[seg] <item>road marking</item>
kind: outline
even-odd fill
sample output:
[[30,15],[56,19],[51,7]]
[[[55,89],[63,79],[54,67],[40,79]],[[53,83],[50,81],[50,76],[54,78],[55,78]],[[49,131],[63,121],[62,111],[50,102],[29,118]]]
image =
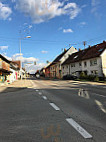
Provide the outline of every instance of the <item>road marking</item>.
[[96,103],[100,109],[101,110],[105,113],[106,113],[106,109],[105,109],[100,101],[96,100],[95,101]]
[[48,103],[56,110],[60,110],[59,106],[58,108],[54,103]]
[[86,139],[92,138],[92,135],[90,134],[77,123],[71,118],[67,118],[66,121],[74,128]]
[[36,90],[37,93],[39,90]]
[[42,95],[41,91],[40,93],[39,91],[39,95]]
[[46,96],[42,96],[44,100],[47,100],[47,97]]
[[103,97],[106,97],[106,96],[94,93],[92,94]]
[[103,86],[103,88],[106,88],[106,86]]

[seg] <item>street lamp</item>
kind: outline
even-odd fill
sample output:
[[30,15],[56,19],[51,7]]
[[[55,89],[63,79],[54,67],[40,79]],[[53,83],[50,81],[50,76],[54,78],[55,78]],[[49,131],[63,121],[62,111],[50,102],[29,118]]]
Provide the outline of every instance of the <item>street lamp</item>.
[[19,39],[20,41],[20,54],[21,66],[21,81],[22,79],[22,65],[21,54],[22,56],[21,49],[21,42],[22,40],[27,38],[31,38],[31,36],[27,36]]

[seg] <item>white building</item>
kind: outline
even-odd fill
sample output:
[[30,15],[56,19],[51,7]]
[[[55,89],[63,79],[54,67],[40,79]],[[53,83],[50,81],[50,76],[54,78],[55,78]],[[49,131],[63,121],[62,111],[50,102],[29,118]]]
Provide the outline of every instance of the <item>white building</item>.
[[71,47],[67,50],[65,49],[63,53],[62,53],[58,56],[56,57],[54,61],[50,64],[50,77],[52,77],[55,78],[53,77],[60,78],[62,77],[62,71],[61,73],[62,70],[61,65],[69,56],[70,55],[73,53],[77,52],[77,49],[72,46],[73,47]]
[[75,53],[74,53],[70,56],[69,57],[62,65],[62,76],[69,74],[78,76],[78,78],[81,72],[85,72],[86,75],[96,75],[100,77],[104,76],[102,75],[106,76],[106,43],[105,41],[102,43],[98,44],[91,47],[86,48],[85,50],[81,50]]

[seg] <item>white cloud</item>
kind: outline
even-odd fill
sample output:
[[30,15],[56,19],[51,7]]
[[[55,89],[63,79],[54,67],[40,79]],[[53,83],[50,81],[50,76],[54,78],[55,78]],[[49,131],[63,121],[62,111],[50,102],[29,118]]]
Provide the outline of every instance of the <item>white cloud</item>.
[[47,65],[46,63],[39,63],[35,65],[31,65],[29,64],[25,67],[28,72],[33,74],[38,70],[39,70]]
[[47,51],[41,51],[41,53],[46,54],[49,52]]
[[0,46],[0,50],[4,50],[8,49],[8,46]]
[[57,16],[65,15],[69,15],[70,18],[73,19],[77,16],[80,11],[80,9],[77,5],[76,3],[69,3],[65,5],[64,2],[59,2],[59,0],[53,0],[55,1],[49,0],[17,0],[16,3],[16,9],[22,12],[26,15],[32,18],[33,22],[35,23],[39,23],[44,22]]
[[23,62],[28,62],[26,63],[31,62],[39,61],[39,59],[32,57],[27,58],[22,56],[24,54],[21,54],[21,57],[19,53],[15,53],[17,54],[14,54],[12,58],[15,60],[21,60]]
[[91,7],[92,5],[91,14],[92,12],[95,16],[99,17],[97,16],[101,16],[100,15],[98,11],[98,7],[100,4],[100,0],[91,0]]
[[12,13],[12,12],[11,8],[4,4],[0,2],[0,19],[1,19],[5,20],[9,18]]
[[29,25],[29,29],[30,29],[34,26],[31,25]]
[[72,33],[74,31],[71,29],[63,29],[63,33]]
[[86,22],[81,22],[80,25],[82,26],[86,25]]

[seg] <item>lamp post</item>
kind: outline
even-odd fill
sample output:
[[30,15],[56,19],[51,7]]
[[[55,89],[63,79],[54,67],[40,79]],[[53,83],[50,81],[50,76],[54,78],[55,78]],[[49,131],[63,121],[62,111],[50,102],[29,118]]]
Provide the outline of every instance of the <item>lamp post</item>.
[[22,40],[27,38],[31,38],[31,36],[27,36],[19,39],[20,43],[20,54],[21,66],[21,81],[22,79],[22,65],[21,54],[22,56],[21,49],[21,42]]

